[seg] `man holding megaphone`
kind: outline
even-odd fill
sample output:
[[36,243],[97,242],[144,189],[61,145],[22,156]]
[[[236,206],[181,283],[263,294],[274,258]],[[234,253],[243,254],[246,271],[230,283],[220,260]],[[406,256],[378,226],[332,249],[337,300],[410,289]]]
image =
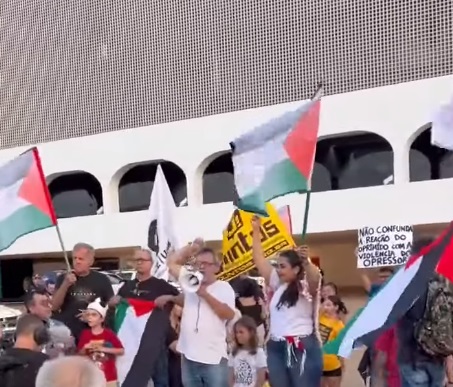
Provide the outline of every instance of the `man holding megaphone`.
[[[235,299],[234,291],[228,282],[218,280],[216,276],[220,269],[220,262],[213,250],[204,246],[202,239],[196,239],[194,242],[172,253],[167,260],[170,274],[180,282],[184,298],[183,302],[184,306],[181,320],[180,333],[177,349],[182,355],[182,379],[184,387],[199,386],[205,386],[228,387],[227,343],[226,338],[226,323],[234,317]],[[181,303],[180,297],[162,296],[155,303],[162,305],[169,301]],[[185,267],[193,257],[191,269]]]

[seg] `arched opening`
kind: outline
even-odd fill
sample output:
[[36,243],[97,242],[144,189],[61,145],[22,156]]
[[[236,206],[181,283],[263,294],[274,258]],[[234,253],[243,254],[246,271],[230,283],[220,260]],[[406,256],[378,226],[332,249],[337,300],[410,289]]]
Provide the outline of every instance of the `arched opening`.
[[418,135],[410,146],[409,155],[410,181],[422,181],[449,178],[453,177],[453,152],[431,145],[431,127],[429,126]]
[[208,204],[230,202],[234,200],[234,176],[231,152],[220,155],[209,163],[203,174],[203,204]]
[[76,171],[63,174],[52,179],[48,186],[56,214],[58,218],[66,218],[95,215],[102,213],[103,204],[102,191],[101,185],[97,179],[89,173],[82,171]]
[[187,205],[187,202],[184,203],[187,197],[187,186],[186,177],[182,169],[174,163],[166,161],[153,161],[144,163],[134,166],[123,175],[119,182],[118,190],[119,202],[119,208],[120,212],[132,212],[145,210],[149,208],[151,194],[158,165],[160,164],[176,205]]
[[[384,185],[393,183],[393,151],[389,142],[377,134],[360,132],[350,135],[339,136],[322,139],[318,142],[315,160],[315,167],[312,180],[312,187],[313,191],[325,191],[329,189],[329,185],[327,181],[327,176],[330,175],[330,189],[335,190]],[[323,166],[326,170],[320,168],[317,164]]]

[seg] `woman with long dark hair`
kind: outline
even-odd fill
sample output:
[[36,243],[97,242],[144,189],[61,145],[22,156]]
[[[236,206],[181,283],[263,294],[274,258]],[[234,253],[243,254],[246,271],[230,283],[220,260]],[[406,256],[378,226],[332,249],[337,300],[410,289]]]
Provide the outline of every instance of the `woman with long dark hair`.
[[280,252],[278,256],[277,267],[273,267],[265,257],[261,242],[261,222],[259,217],[255,216],[252,221],[253,233],[253,258],[255,264],[266,283],[274,292],[269,306],[270,320],[270,336],[267,345],[268,367],[270,383],[272,387],[297,387],[302,386],[319,387],[321,383],[323,364],[320,338],[318,332],[318,319],[321,276],[318,268],[310,262],[306,246]]

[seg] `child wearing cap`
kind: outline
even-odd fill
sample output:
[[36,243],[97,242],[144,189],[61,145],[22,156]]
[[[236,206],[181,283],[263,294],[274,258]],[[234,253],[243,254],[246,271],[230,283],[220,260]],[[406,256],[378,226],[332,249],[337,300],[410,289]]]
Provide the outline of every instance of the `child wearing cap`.
[[107,312],[107,308],[100,304],[100,299],[98,299],[89,304],[87,308],[84,312],[84,316],[90,328],[83,331],[79,339],[78,348],[80,354],[87,356],[104,372],[108,387],[117,386],[116,356],[120,356],[124,354],[124,349],[122,344],[114,332],[104,327],[104,320]]

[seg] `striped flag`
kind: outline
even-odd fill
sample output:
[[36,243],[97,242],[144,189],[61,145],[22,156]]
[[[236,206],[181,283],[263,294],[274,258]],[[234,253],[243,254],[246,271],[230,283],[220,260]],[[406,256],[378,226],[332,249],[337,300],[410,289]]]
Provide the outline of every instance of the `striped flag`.
[[319,89],[311,101],[307,102],[299,109],[285,114],[264,124],[242,135],[230,143],[232,151],[235,185],[239,199],[237,205],[241,210],[267,215],[266,203],[277,197],[296,192],[305,192],[309,190],[315,155],[319,125],[321,106],[321,89]]
[[117,357],[116,362],[118,376],[118,380],[120,387],[147,387],[158,362],[159,357],[165,352],[166,344],[166,338],[169,327],[168,316],[165,311],[159,308],[155,308],[155,302],[138,299],[127,299],[120,302],[116,309],[115,318],[115,331],[124,348],[124,355]]
[[19,238],[27,234],[56,225],[57,221],[43,172],[37,148],[33,148],[10,161],[0,168],[0,251],[7,249],[10,246]]
[[411,257],[404,266],[397,271],[384,286],[368,303],[365,307],[358,311],[335,340],[327,343],[324,347],[324,352],[328,354],[336,354],[342,357],[348,358],[354,349],[364,345],[370,346],[386,331],[390,328],[408,311],[424,290],[426,290],[429,282],[436,272],[453,281],[453,224],[452,222],[445,232],[430,245],[422,249],[420,253]]

